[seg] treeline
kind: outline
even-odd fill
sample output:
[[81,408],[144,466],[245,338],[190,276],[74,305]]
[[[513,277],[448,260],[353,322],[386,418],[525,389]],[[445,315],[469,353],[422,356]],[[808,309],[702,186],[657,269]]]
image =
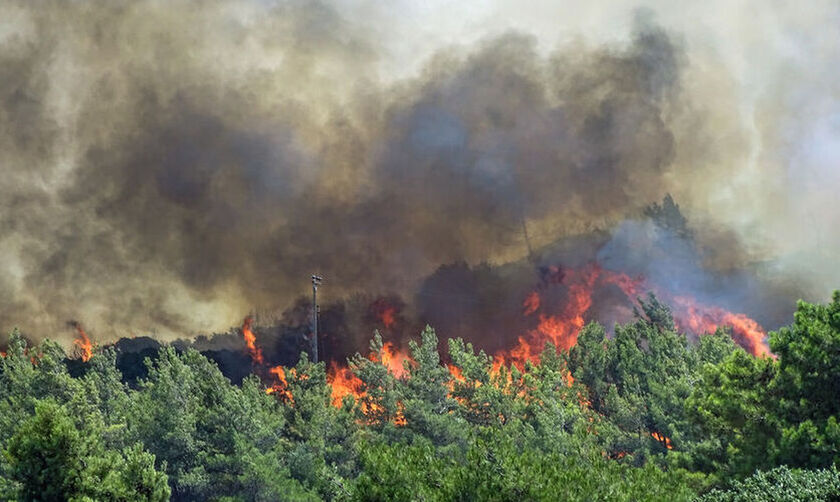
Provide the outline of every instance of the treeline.
[[[361,381],[360,398],[346,396],[340,408],[333,405],[324,365],[302,361],[285,371],[286,389],[269,394],[257,376],[247,377],[240,387],[231,384],[213,363],[192,349],[181,353],[168,346],[147,362],[149,375],[129,387],[117,369],[113,348],[96,352],[80,376],[71,376],[63,349],[51,340],[30,347],[17,331],[11,334],[5,356],[0,361],[0,497],[9,500],[137,501],[182,500],[257,501],[292,500],[628,500],[839,500],[840,424],[840,293],[827,305],[799,304],[792,325],[769,335],[774,358],[755,358],[736,346],[725,331],[701,337],[695,345],[675,330],[669,309],[651,296],[641,304],[634,321],[618,327],[610,338],[600,324],[588,324],[568,354],[547,346],[538,363],[519,369],[494,368],[492,358],[459,340],[449,340],[443,363],[435,332],[427,328],[410,347],[413,361],[397,379],[379,359],[356,355],[349,365]],[[381,351],[382,342],[377,334],[370,345],[375,355]]]

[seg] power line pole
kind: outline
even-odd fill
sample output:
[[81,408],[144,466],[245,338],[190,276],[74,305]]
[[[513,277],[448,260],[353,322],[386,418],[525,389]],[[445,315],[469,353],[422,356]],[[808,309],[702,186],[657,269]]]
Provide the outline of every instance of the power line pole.
[[536,263],[536,259],[529,236],[525,218],[522,214],[520,221],[526,247],[528,254],[528,260],[532,265]]
[[313,320],[312,318],[313,325],[311,341],[311,352],[313,363],[318,363],[318,340],[319,322],[318,318],[319,314],[319,306],[317,302],[317,290],[319,285],[321,285],[323,278],[317,275],[313,275],[311,276],[313,291]]

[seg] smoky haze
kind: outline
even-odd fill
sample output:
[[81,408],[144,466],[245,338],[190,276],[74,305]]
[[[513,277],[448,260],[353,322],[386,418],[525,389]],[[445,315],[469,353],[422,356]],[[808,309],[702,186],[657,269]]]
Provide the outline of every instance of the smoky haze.
[[66,321],[77,318],[99,339],[145,333],[165,340],[234,326],[251,310],[288,308],[307,288],[311,271],[326,276],[329,295],[397,292],[409,299],[441,265],[515,262],[559,238],[610,229],[670,192],[697,217],[697,235],[708,267],[722,270],[773,257],[771,250],[742,245],[742,228],[708,207],[709,194],[732,177],[732,160],[745,157],[747,132],[719,110],[737,102],[722,65],[697,67],[687,41],[645,8],[629,14],[624,36],[608,41],[567,40],[546,52],[537,36],[522,30],[504,30],[470,43],[440,46],[397,78],[384,72],[390,41],[334,4],[318,2],[201,1],[149,2],[2,2],[0,31],[0,261],[0,328],[19,326],[31,336],[71,337]]

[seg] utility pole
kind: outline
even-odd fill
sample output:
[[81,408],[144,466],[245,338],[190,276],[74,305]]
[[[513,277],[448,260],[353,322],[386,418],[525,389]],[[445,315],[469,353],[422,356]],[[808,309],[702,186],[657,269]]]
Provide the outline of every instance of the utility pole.
[[318,339],[319,323],[318,319],[319,313],[319,306],[317,302],[317,290],[319,285],[321,285],[323,278],[317,275],[313,275],[311,276],[313,291],[313,320],[312,318],[313,325],[311,343],[311,352],[313,363],[318,363]]
[[528,254],[528,260],[531,264],[535,264],[536,259],[529,236],[528,232],[525,218],[523,213],[520,220],[525,243]]

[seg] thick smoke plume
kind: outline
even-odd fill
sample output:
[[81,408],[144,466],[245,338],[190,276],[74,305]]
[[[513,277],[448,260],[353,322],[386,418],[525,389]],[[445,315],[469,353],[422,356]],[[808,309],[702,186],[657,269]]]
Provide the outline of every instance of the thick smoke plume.
[[[0,206],[0,328],[18,325],[33,337],[69,335],[67,319],[78,319],[99,339],[138,334],[165,339],[228,328],[254,310],[285,309],[306,292],[309,273],[320,271],[334,300],[359,292],[373,297],[395,293],[410,300],[419,317],[431,311],[451,275],[438,267],[465,267],[491,324],[494,294],[474,272],[485,262],[491,281],[501,265],[528,271],[520,283],[532,284],[538,252],[559,239],[575,235],[592,244],[577,259],[584,262],[589,251],[655,276],[657,263],[644,257],[612,252],[643,229],[617,225],[672,191],[687,208],[698,208],[697,245],[708,250],[673,273],[704,275],[708,266],[718,277],[755,259],[741,244],[737,229],[711,232],[720,215],[703,211],[715,186],[731,177],[730,164],[717,162],[744,141],[730,120],[719,118],[718,109],[735,99],[720,84],[712,101],[683,38],[657,24],[651,11],[637,11],[620,39],[601,43],[577,40],[548,51],[528,32],[507,31],[466,44],[443,47],[396,79],[389,75],[389,39],[377,37],[375,13],[367,24],[328,3],[241,1],[33,2],[5,1],[0,9]],[[692,289],[715,289],[701,278],[693,278]],[[716,132],[737,131],[724,140]]]

